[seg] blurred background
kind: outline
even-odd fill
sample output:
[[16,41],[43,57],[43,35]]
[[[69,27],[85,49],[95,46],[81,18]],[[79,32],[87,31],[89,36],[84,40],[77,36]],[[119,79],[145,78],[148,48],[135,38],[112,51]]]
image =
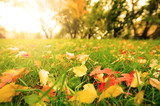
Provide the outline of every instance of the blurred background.
[[81,39],[85,38],[90,39],[98,39],[113,38],[136,39],[153,39],[160,38],[160,1],[156,0],[0,0],[0,38],[13,39],[50,39],[59,38],[72,39],[76,38]]

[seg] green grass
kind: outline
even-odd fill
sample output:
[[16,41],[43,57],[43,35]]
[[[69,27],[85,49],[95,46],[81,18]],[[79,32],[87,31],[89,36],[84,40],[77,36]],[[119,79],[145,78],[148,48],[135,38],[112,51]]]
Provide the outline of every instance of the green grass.
[[[63,39],[57,40],[17,40],[9,39],[11,40],[4,39],[0,39],[0,75],[7,70],[12,69],[17,69],[25,67],[27,70],[31,71],[25,76],[16,82],[17,84],[26,85],[32,89],[38,89],[40,86],[40,81],[38,73],[39,69],[33,65],[35,60],[40,60],[42,64],[40,69],[43,69],[50,72],[49,76],[55,85],[58,84],[60,85],[60,89],[55,90],[56,95],[56,99],[52,98],[48,96],[51,102],[47,103],[54,105],[76,105],[76,102],[69,102],[69,101],[66,95],[63,91],[62,87],[67,80],[73,92],[76,92],[83,89],[83,85],[90,83],[94,83],[94,79],[89,76],[90,72],[94,70],[97,66],[102,66],[102,69],[107,68],[125,73],[129,73],[135,69],[141,72],[149,72],[151,69],[149,65],[152,59],[157,59],[160,65],[160,40],[148,40],[144,41],[136,40],[122,40],[118,39],[102,40],[78,40],[80,39],[70,40]],[[125,106],[131,105],[135,105],[133,101],[135,96],[138,92],[138,90],[144,90],[144,102],[140,105],[156,105],[160,104],[160,94],[159,90],[151,86],[148,82],[148,78],[154,78],[153,73],[157,70],[153,69],[153,72],[148,75],[147,76],[144,81],[144,85],[136,88],[131,88],[130,93],[133,93],[125,99],[125,94],[121,94],[121,95],[115,98],[107,98],[101,101],[102,102],[97,102],[98,98],[94,100],[94,102],[90,104],[86,104],[82,103],[81,105],[127,105]],[[82,77],[76,79],[73,72],[67,71],[72,68],[81,65],[81,62],[77,61],[76,58],[69,60],[64,56],[64,61],[60,61],[55,57],[59,54],[66,54],[66,52],[73,53],[75,56],[84,53],[88,55],[90,59],[85,64],[87,68],[87,74]],[[1,103],[0,105],[7,105],[5,106],[12,105],[16,106],[19,105],[28,105],[23,98],[34,94],[38,94],[39,90],[32,90],[30,91],[22,91],[19,96],[15,96],[11,102],[5,103]],[[16,47],[20,48],[20,51],[25,51],[32,55],[28,58],[20,57],[16,58],[17,53],[10,54],[10,52],[6,49],[12,47]],[[131,61],[123,60],[112,64],[121,54],[120,49],[133,52],[130,57],[135,58]],[[144,57],[147,63],[141,64],[135,60],[139,57]],[[125,83],[122,82],[120,85],[126,93],[128,88]],[[76,47],[80,47],[78,51],[74,51]],[[152,50],[156,50],[155,54],[151,54]],[[50,48],[46,48],[47,44],[52,46]],[[97,51],[94,47],[101,47]],[[46,58],[43,56],[50,56],[49,58],[47,57]],[[95,88],[99,85],[95,84]],[[47,95],[47,91],[43,96]]]

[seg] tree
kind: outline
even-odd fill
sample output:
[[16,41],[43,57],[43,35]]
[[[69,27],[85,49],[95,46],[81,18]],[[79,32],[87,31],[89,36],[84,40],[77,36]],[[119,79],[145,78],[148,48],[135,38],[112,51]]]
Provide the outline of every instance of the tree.
[[104,10],[103,6],[104,8],[104,4],[101,0],[96,3],[95,4],[92,8],[90,12],[87,13],[89,14],[86,14],[83,20],[84,21],[84,25],[82,26],[86,29],[83,30],[85,33],[83,37],[83,38],[88,36],[88,40],[89,39],[94,36],[97,32],[97,28],[98,29],[102,31],[104,30],[104,24],[103,26],[104,22]]
[[65,28],[66,29],[65,32],[70,34],[71,38],[76,38],[77,33],[80,33],[78,32],[80,27],[81,21],[82,18],[85,13],[84,6],[84,0],[66,0],[65,5],[66,8],[64,8],[58,12],[58,14],[53,18],[56,18],[64,28],[63,27],[63,32]]
[[0,38],[5,38],[6,29],[4,27],[0,26]]
[[145,27],[142,34],[141,39],[145,39],[149,38],[147,37],[147,33],[150,27],[154,24],[158,24],[158,26],[156,30],[153,35],[155,39],[156,35],[157,37],[157,32],[160,32],[159,30],[160,26],[159,27],[160,21],[160,13],[158,13],[158,0],[149,0],[148,3],[149,4],[145,6],[145,10],[147,11],[145,15],[147,16],[145,17],[144,17],[143,21],[141,21],[146,23],[145,26]]
[[124,29],[124,25],[126,24],[125,21],[120,19],[120,16],[125,12],[127,12],[127,5],[126,0],[112,0],[110,5],[112,5],[111,9],[107,11],[106,10],[105,17],[105,21],[106,25],[105,23],[106,31],[107,29],[108,33],[112,34],[113,32],[113,37],[115,37],[115,38],[119,36]]

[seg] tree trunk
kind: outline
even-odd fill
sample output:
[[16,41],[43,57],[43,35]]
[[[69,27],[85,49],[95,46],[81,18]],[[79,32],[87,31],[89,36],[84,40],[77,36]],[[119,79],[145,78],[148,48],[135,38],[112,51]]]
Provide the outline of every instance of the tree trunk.
[[73,38],[72,33],[70,33],[71,38]]
[[49,37],[43,25],[42,26],[42,30],[44,31],[45,35],[46,38],[49,39]]
[[89,32],[89,34],[88,38],[89,40],[92,36]]
[[159,37],[160,37],[160,26],[158,26],[154,33],[150,36],[154,39],[155,39]]
[[132,23],[134,34],[134,39],[138,39],[137,29],[136,28],[133,22]]
[[119,30],[119,28],[115,28],[114,31],[114,35],[113,35],[115,39],[117,37]]
[[143,39],[147,39],[148,37],[147,38],[147,33],[150,27],[149,24],[148,20],[146,23],[146,26],[143,32],[141,37],[139,38]]
[[90,27],[89,32],[88,40],[89,39],[92,37],[93,33],[92,34],[92,29]]
[[76,36],[76,33],[75,31],[73,39],[74,38],[75,40]]

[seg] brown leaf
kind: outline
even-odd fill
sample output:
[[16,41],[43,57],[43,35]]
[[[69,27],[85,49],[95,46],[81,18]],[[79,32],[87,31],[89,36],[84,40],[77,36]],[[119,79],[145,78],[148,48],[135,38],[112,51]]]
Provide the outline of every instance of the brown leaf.
[[151,86],[156,87],[159,91],[160,89],[160,81],[156,80],[158,79],[151,78],[150,77],[149,82],[151,85]]
[[138,93],[136,95],[134,99],[134,103],[138,105],[139,105],[143,102],[144,98],[144,91],[145,90],[141,91]]

